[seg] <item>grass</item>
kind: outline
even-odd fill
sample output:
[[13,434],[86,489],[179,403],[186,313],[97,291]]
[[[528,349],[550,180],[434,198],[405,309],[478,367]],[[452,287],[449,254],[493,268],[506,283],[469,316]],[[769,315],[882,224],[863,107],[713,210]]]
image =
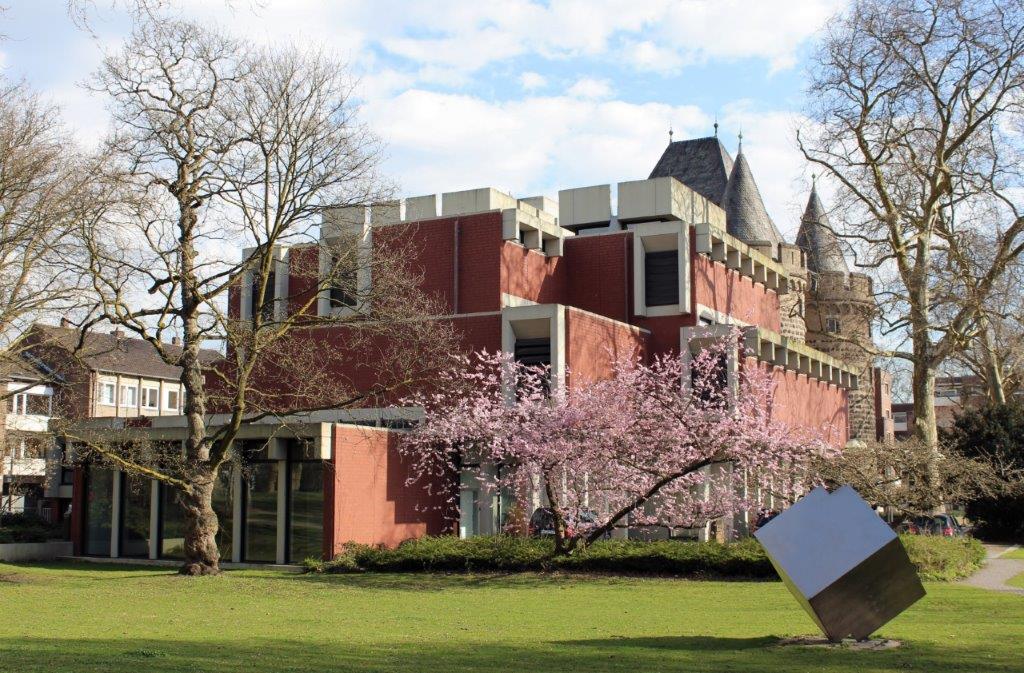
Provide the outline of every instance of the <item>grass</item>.
[[1008,584],[1015,587],[1024,588],[1024,572],[1008,580]]
[[1006,558],[1013,559],[1024,560],[1024,546],[1015,550],[1002,554],[999,558]]
[[927,584],[928,596],[881,630],[881,635],[906,641],[904,648],[880,652],[826,651],[772,647],[778,637],[814,633],[814,625],[779,582],[699,582],[680,580],[525,574],[513,575],[302,575],[238,570],[215,578],[185,579],[162,568],[87,565],[0,565],[0,601],[6,616],[0,622],[0,670],[24,673],[60,671],[119,673],[197,671],[216,673],[264,671],[300,672],[345,671],[566,671],[826,671],[1024,671],[1019,646],[1024,638],[1024,601],[1018,596],[947,584]]

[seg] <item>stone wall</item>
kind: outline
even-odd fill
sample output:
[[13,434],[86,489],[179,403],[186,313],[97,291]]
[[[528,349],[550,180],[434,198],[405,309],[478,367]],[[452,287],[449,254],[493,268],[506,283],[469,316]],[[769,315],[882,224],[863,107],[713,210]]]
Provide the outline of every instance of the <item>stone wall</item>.
[[849,435],[851,440],[870,441],[876,439],[876,429],[874,356],[869,352],[872,347],[871,324],[877,310],[872,294],[870,278],[861,274],[819,273],[809,279],[806,295],[806,314],[807,344],[846,363],[858,376],[858,388],[849,392]]

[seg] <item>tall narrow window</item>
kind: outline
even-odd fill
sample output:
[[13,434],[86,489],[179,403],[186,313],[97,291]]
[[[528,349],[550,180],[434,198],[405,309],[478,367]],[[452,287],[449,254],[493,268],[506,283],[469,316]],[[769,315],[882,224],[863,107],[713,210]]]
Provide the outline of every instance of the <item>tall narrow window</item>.
[[85,493],[84,554],[95,556],[109,556],[111,551],[111,539],[113,491],[113,483],[114,473],[109,469],[86,468]]
[[840,322],[838,318],[833,316],[830,316],[825,318],[825,331],[829,333],[840,333]]
[[[551,366],[551,343],[549,338],[529,338],[527,339],[516,339],[515,343],[514,358],[516,362],[538,371]],[[550,390],[550,380],[545,384]]]
[[136,475],[124,474],[122,478],[122,500],[120,537],[120,555],[126,557],[146,558],[149,554],[150,528],[151,480]]
[[645,294],[647,306],[663,306],[679,304],[679,287],[678,250],[673,250],[655,252],[646,252],[644,261],[645,271]]
[[254,317],[259,313],[264,320],[271,320],[273,317],[273,312],[275,300],[275,272],[270,272],[267,277],[266,287],[261,302],[260,289],[262,282],[262,276],[254,272],[251,286],[250,299],[250,316]]
[[288,558],[290,563],[298,563],[307,558],[322,558],[323,552],[324,463],[322,459],[309,457],[311,447],[302,442],[294,441],[288,450]]
[[336,255],[331,257],[331,270],[332,278],[329,291],[330,305],[332,309],[347,307],[352,308],[356,306],[357,282],[357,273],[347,261]]

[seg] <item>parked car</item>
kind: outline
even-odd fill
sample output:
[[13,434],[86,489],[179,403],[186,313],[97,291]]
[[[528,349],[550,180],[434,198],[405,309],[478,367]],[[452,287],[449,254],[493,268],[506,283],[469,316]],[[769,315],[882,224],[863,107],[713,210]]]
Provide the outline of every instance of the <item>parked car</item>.
[[[529,522],[529,535],[538,537],[555,535],[555,519],[553,511],[549,508],[543,507],[535,510]],[[577,515],[567,517],[566,526],[566,535],[571,538],[584,535],[597,526],[597,512],[590,510],[581,510]]]
[[927,516],[918,516],[906,519],[896,527],[898,532],[903,533],[926,535],[934,535],[946,537],[962,537],[966,535],[966,529],[959,523],[955,517],[949,514],[938,514]]

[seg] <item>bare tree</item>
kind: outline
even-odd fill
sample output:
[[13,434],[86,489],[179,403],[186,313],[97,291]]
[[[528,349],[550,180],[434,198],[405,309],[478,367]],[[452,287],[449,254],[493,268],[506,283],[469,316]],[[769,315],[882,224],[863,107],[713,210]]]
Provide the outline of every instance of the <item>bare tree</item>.
[[[884,353],[908,361],[913,367],[915,434],[929,446],[938,445],[934,400],[936,370],[942,362],[976,335],[979,328],[979,307],[985,305],[1006,269],[1024,250],[1024,220],[1020,213],[1019,125],[1024,103],[1024,5],[1018,0],[858,0],[831,23],[814,59],[809,88],[809,123],[797,136],[805,158],[821,167],[837,186],[845,225],[840,232],[858,249],[858,265],[873,270],[877,277],[885,341],[893,346]],[[971,256],[970,246],[978,231],[992,244],[986,260]],[[957,282],[940,282],[940,275],[955,268]]]
[[[74,233],[88,221],[94,221],[103,211],[104,199],[89,163],[62,126],[58,109],[43,102],[26,84],[0,80],[0,385],[0,404],[8,407],[11,397],[25,393],[39,383],[53,383],[45,372],[32,366],[24,356],[29,345],[25,337],[34,322],[68,315],[83,307],[82,278],[68,262],[80,254]],[[4,413],[0,416],[0,474],[4,471],[14,447],[21,443],[17,432],[5,433]],[[11,493],[18,487],[12,482]]]
[[[841,454],[816,460],[811,471],[813,479],[831,486],[852,485],[863,497],[874,505],[913,515],[923,515],[931,513],[937,505],[944,503],[962,503],[980,494],[990,492],[996,485],[996,478],[989,464],[981,460],[963,457],[950,447],[943,447],[932,467],[934,448],[914,438],[902,442],[890,443],[874,442],[847,446]],[[930,469],[938,473],[937,481],[930,473]]]
[[[222,34],[186,21],[147,21],[139,25],[122,51],[105,59],[94,86],[110,95],[117,130],[105,147],[111,164],[108,177],[123,193],[118,215],[87,231],[89,274],[101,305],[90,322],[113,321],[149,341],[167,363],[181,368],[187,430],[183,450],[133,441],[80,437],[94,453],[116,467],[157,479],[175,488],[186,517],[184,574],[213,574],[220,569],[212,494],[219,469],[240,457],[231,444],[243,422],[311,410],[372,404],[423,376],[449,351],[450,327],[424,318],[436,313],[430,300],[419,292],[408,246],[360,226],[341,226],[348,211],[329,208],[379,203],[390,195],[390,186],[379,176],[380,143],[357,119],[346,68],[321,54],[250,48]],[[288,295],[276,293],[278,261],[284,248],[292,250]],[[211,364],[203,344],[221,344],[225,357]],[[326,346],[323,335],[341,335],[345,348]],[[372,349],[373,380],[360,375]],[[228,416],[224,424],[210,424],[212,410]],[[229,310],[229,297],[244,297],[245,305]],[[181,347],[168,347],[168,336],[180,333]]]

